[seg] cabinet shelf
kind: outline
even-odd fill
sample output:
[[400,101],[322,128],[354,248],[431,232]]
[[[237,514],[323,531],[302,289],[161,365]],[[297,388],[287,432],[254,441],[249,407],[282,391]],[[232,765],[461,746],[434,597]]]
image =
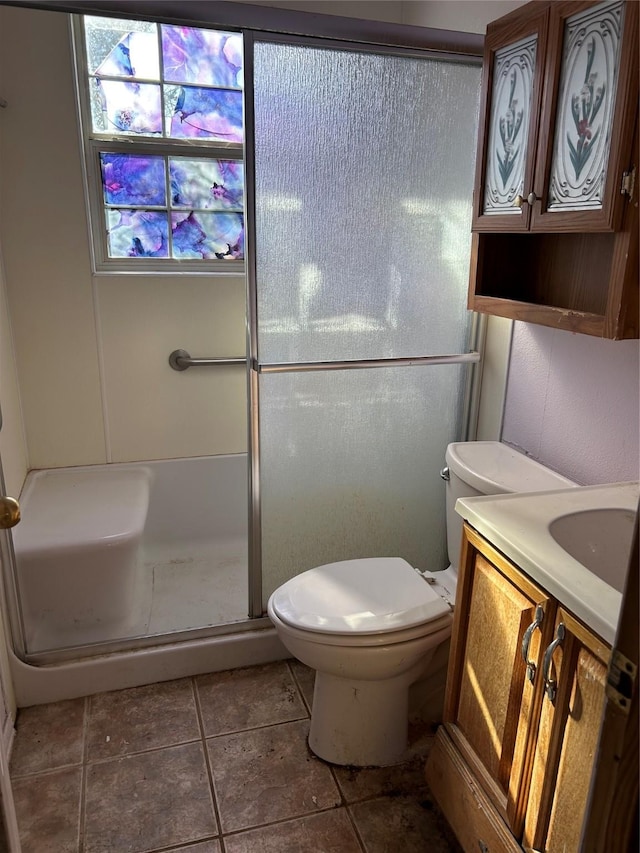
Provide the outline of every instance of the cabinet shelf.
[[469,308],[476,311],[596,336],[617,339],[638,337],[638,285],[637,240],[633,240],[630,232],[615,233],[533,234],[482,233],[474,235],[472,277],[473,286],[470,291]]

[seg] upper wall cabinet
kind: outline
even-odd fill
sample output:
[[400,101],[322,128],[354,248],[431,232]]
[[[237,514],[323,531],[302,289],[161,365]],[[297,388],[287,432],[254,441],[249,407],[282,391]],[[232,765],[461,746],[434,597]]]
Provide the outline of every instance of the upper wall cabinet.
[[517,16],[512,15],[489,26],[485,42],[483,77],[483,107],[480,118],[481,136],[474,191],[474,230],[527,231],[530,224],[531,208],[526,199],[533,190],[535,158],[541,106],[549,10],[527,7]]
[[612,230],[619,226],[625,199],[621,191],[624,172],[627,168],[637,101],[631,90],[632,59],[637,58],[637,3],[614,2],[596,4],[565,2],[551,6],[550,15],[547,87],[545,91],[533,189],[532,230]]
[[638,3],[623,0],[562,2],[532,2],[488,26],[485,44],[483,94],[473,208],[474,251],[472,261],[469,308],[480,311],[611,338],[637,337],[637,195],[634,191],[634,170],[637,164],[638,56]]

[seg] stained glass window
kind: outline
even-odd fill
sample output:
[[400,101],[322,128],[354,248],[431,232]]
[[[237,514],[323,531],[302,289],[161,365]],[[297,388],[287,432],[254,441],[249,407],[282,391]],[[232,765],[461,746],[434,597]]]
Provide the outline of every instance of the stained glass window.
[[243,75],[242,35],[237,33],[84,15],[81,19],[79,41],[85,64],[81,77],[87,153],[94,163],[98,201],[94,200],[93,210],[102,225],[96,231],[96,260],[103,259],[105,268],[115,268],[121,260],[127,270],[141,258],[160,261],[153,269],[171,266],[171,262],[209,262],[213,263],[244,260]]

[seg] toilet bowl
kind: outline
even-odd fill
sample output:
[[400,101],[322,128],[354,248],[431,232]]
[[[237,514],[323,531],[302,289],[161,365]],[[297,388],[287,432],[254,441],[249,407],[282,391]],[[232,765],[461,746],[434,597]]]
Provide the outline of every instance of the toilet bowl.
[[456,499],[463,496],[566,488],[575,484],[499,442],[471,442],[448,445],[442,477],[446,480],[447,525],[450,568],[440,572],[420,572],[400,557],[374,557],[336,562],[307,570],[285,582],[269,598],[267,611],[284,645],[293,656],[316,671],[309,744],[314,753],[330,763],[359,766],[385,766],[402,760],[407,744],[409,687],[429,674],[431,662],[451,635],[462,521],[453,511]]
[[408,709],[408,688],[425,671],[436,648],[450,636],[453,610],[408,563],[400,558],[372,558],[333,563],[306,571],[283,585],[269,598],[268,613],[286,647],[299,660],[316,671],[309,746],[320,757],[335,764],[384,765],[397,761],[406,748]]

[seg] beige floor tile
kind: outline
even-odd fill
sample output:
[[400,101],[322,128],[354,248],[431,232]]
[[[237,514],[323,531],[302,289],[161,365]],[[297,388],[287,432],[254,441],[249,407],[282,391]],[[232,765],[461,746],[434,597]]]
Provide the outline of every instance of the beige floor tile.
[[345,809],[341,808],[245,832],[225,838],[226,853],[301,853],[361,853],[362,849]]
[[17,733],[11,760],[11,773],[13,777],[81,763],[83,756],[84,698],[20,709],[18,713],[16,729]]
[[400,850],[405,853],[463,853],[443,819],[429,800],[419,800],[413,797],[400,797],[378,798],[348,806],[357,829],[364,843],[366,853],[396,853]]
[[222,828],[224,832],[249,828],[279,820],[293,818],[338,805],[340,797],[329,767],[311,754],[307,746],[308,721],[299,721],[213,738],[208,743]]
[[87,757],[89,761],[118,756],[155,748],[159,748],[200,739],[192,682],[190,678],[179,680],[95,695],[90,700],[87,733]]
[[255,728],[260,726],[277,724],[307,717],[307,713],[286,662],[277,662],[271,664],[227,671],[196,677],[196,684],[200,701],[205,732],[207,737]]
[[215,840],[208,840],[210,841],[201,842],[184,847],[174,848],[173,847],[171,853],[221,853],[221,849],[219,841]]
[[12,785],[23,853],[77,853],[79,840],[80,803],[82,770],[78,767],[15,780]]
[[139,853],[174,844],[187,844],[218,834],[202,746],[197,742],[98,763],[89,766],[87,772],[85,835],[84,853]]
[[310,713],[312,708],[315,679],[315,670],[314,670],[294,659],[289,661],[289,665],[293,672],[295,678],[302,693],[305,702]]

